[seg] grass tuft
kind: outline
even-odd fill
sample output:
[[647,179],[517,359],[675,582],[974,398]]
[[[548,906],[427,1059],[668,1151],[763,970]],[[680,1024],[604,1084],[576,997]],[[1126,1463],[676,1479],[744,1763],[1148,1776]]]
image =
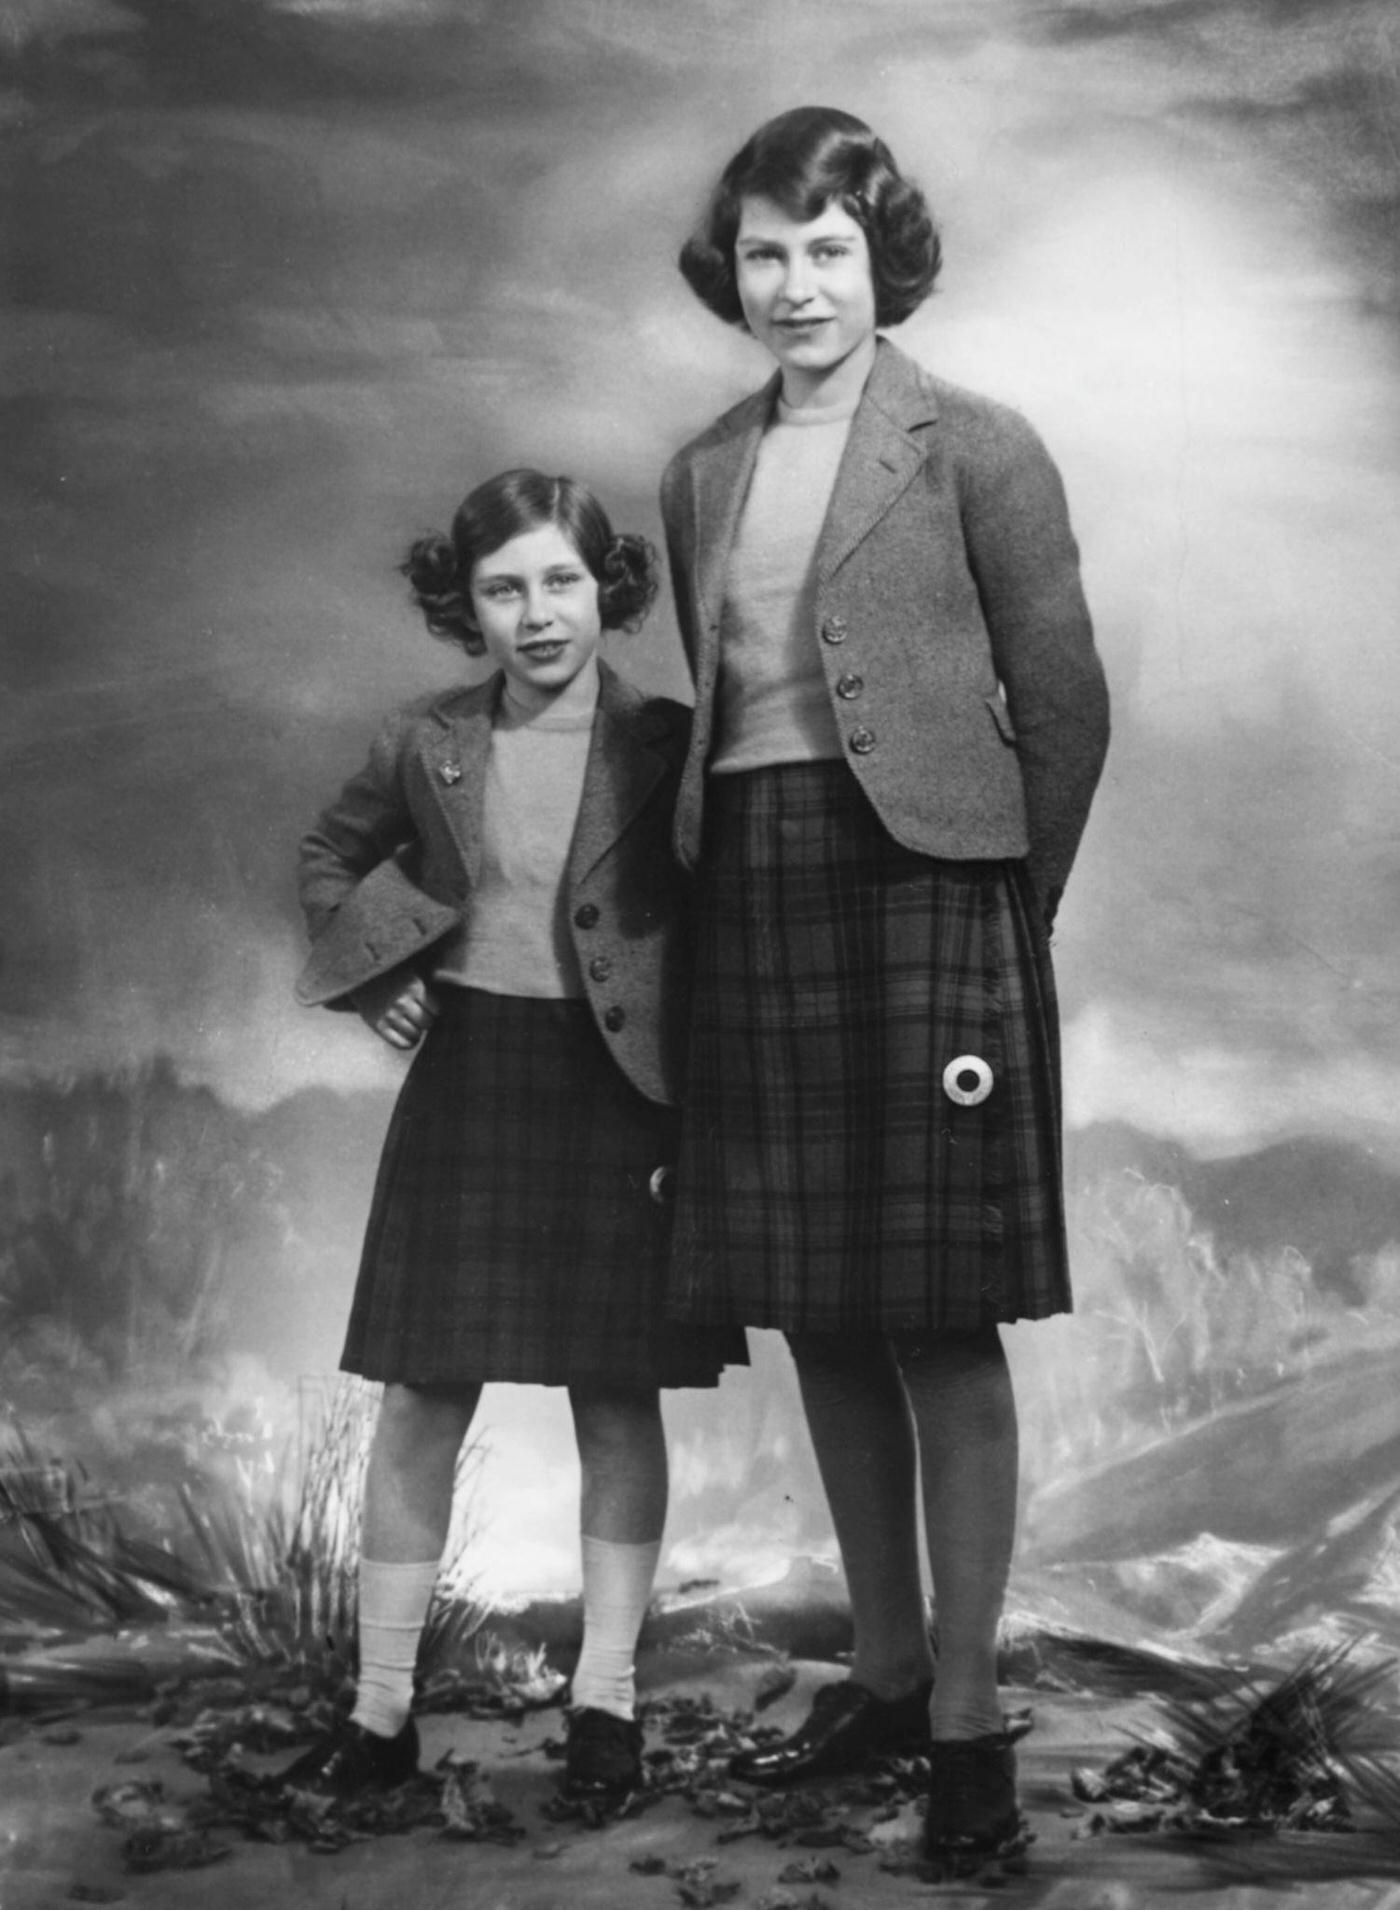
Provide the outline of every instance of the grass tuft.
[[1339,1783],[1372,1806],[1390,1829],[1400,1833],[1400,1778],[1382,1760],[1396,1748],[1395,1661],[1359,1663],[1352,1643],[1315,1650],[1279,1678],[1230,1668],[1193,1667],[1189,1676],[1195,1688],[1164,1703],[1161,1728],[1149,1742],[1191,1773],[1186,1788],[1192,1803],[1214,1819],[1283,1826],[1305,1821],[1321,1802],[1337,1795]]
[[[201,1634],[189,1675],[292,1673],[323,1689],[338,1689],[354,1666],[361,1509],[379,1390],[361,1380],[342,1379],[324,1412],[299,1478],[283,1476],[267,1489],[249,1472],[212,1474],[197,1491],[183,1484],[176,1490],[180,1517],[169,1542],[158,1545],[125,1531],[116,1508],[85,1499],[86,1481],[61,1462],[43,1457],[17,1426],[0,1427],[0,1631],[56,1648],[77,1638],[160,1624],[169,1637],[197,1624]],[[469,1666],[485,1610],[474,1590],[470,1562],[473,1523],[471,1501],[483,1452],[468,1445],[459,1463],[457,1516],[420,1656],[422,1676]],[[3,1685],[11,1709],[38,1708],[50,1684],[70,1703],[84,1688],[81,1667],[51,1661],[11,1670]],[[118,1669],[85,1653],[92,1703],[105,1702]]]

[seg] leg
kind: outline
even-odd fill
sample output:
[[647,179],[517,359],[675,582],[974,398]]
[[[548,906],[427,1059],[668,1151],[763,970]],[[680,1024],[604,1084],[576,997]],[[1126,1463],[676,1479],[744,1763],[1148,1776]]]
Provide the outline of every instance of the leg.
[[854,1631],[853,1679],[885,1701],[899,1699],[932,1679],[933,1665],[919,1568],[916,1507],[916,1447],[908,1399],[890,1344],[882,1337],[843,1339],[833,1335],[789,1335],[809,1430],[833,1521],[850,1594]]
[[361,1552],[359,1626],[360,1668],[353,1722],[385,1738],[394,1738],[406,1725],[411,1707],[414,1664],[450,1522],[457,1456],[480,1397],[480,1385],[461,1388],[421,1388],[391,1384],[385,1389],[368,1462]]
[[581,1542],[584,1598],[584,1639],[573,1681],[574,1712],[569,1731],[564,1787],[574,1797],[604,1801],[621,1799],[640,1784],[642,1735],[635,1718],[635,1647],[654,1583],[667,1504],[668,1468],[659,1397],[656,1389],[627,1390],[576,1385],[569,1390],[581,1465]]
[[607,1543],[634,1545],[660,1544],[667,1506],[668,1463],[658,1390],[574,1385],[569,1392],[581,1465],[581,1533]]
[[479,1401],[481,1386],[421,1388],[392,1384],[385,1387],[367,1466],[361,1554],[368,1559],[396,1563],[439,1562],[449,1528],[457,1457]]
[[900,1339],[898,1350],[919,1436],[926,1527],[938,1625],[938,1676],[932,1714],[934,1739],[971,1738],[1003,1730],[996,1680],[996,1640],[1012,1555],[1016,1508],[1018,1460],[1016,1412],[1009,1371],[996,1327],[979,1332]]
[[929,1691],[933,1669],[918,1561],[914,1431],[904,1387],[890,1344],[882,1337],[843,1339],[833,1335],[789,1335],[810,1431],[845,1568],[854,1622],[855,1650],[850,1679],[819,1691],[809,1719],[784,1742],[739,1755],[730,1766],[735,1776],[750,1782],[776,1786],[856,1768],[875,1755],[919,1747],[927,1742]]
[[1018,1846],[1026,1834],[1017,1804],[1015,1755],[999,1704],[996,1677],[996,1644],[1014,1538],[1017,1476],[1017,1426],[1010,1377],[997,1329],[898,1341],[898,1348],[919,1433],[926,1522],[938,1621],[938,1674],[931,1714],[930,1781],[924,1844],[929,1855],[956,1868]]
[[368,1461],[359,1576],[359,1673],[355,1706],[350,1719],[301,1757],[282,1775],[285,1783],[347,1796],[388,1788],[412,1775],[417,1766],[417,1737],[410,1717],[415,1660],[450,1522],[457,1455],[476,1408],[481,1387],[423,1389],[391,1384],[385,1389]]
[[666,1445],[656,1389],[631,1392],[574,1386],[569,1390],[581,1463],[581,1537],[584,1595],[584,1642],[573,1682],[574,1703],[580,1709],[597,1708],[627,1720],[634,1716],[634,1660],[636,1640],[651,1596],[666,1511],[668,1479]]

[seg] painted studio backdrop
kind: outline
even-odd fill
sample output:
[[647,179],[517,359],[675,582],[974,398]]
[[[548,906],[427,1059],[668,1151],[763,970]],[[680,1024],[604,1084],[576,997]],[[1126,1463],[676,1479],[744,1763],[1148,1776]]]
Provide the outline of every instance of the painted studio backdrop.
[[[1115,1636],[1260,1641],[1370,1627],[1400,1637],[1400,1561],[1391,1526],[1400,1475],[1400,801],[1400,539],[1400,42],[1386,0],[747,0],[198,0],[7,0],[0,8],[0,646],[0,1385],[12,1464],[76,1461],[91,1492],[156,1530],[180,1481],[272,1488],[310,1443],[331,1388],[375,1159],[402,1064],[354,1019],[296,1008],[295,842],[393,704],[451,680],[462,661],[426,637],[393,566],[479,478],[518,461],[586,476],[623,526],[659,536],[654,486],[671,451],[767,373],[759,351],[696,304],[672,264],[706,180],[762,116],[809,99],[849,107],[880,128],[941,214],[947,258],[940,294],[898,336],[928,366],[1025,409],[1063,466],[1117,709],[1111,764],[1059,924],[1077,1315],[1009,1338],[1022,1392],[1025,1506],[1015,1602]],[[662,1581],[748,1584],[834,1551],[781,1342],[762,1335],[752,1370],[671,1410],[675,1484]],[[473,1491],[476,1581],[494,1596],[573,1584],[576,1473],[563,1398],[492,1389]],[[611,655],[649,688],[687,693],[666,605]]]

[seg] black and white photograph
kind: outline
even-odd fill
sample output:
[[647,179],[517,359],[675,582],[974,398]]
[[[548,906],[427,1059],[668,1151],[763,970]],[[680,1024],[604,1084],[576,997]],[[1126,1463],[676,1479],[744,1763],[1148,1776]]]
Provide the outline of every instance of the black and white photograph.
[[1383,0],[0,0],[0,1908],[482,1905],[482,1910],[905,1910],[941,1901],[1070,1909],[1400,1907],[1400,20]]

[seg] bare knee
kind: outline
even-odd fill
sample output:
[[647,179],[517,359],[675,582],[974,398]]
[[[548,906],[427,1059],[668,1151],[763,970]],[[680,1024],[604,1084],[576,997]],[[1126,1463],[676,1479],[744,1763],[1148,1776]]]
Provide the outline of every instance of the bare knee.
[[861,1370],[886,1363],[889,1357],[889,1341],[884,1334],[846,1334],[790,1330],[784,1336],[798,1371],[838,1371]]
[[895,1352],[923,1439],[927,1442],[941,1427],[961,1438],[1015,1438],[1016,1410],[1010,1370],[998,1329],[993,1326],[973,1333],[942,1333],[923,1336],[896,1336]]
[[453,1464],[473,1417],[480,1396],[481,1386],[428,1388],[394,1383],[385,1386],[374,1437],[374,1458],[393,1469]]
[[891,1335],[892,1352],[901,1370],[910,1382],[921,1375],[955,1381],[962,1376],[987,1381],[1009,1370],[999,1329],[992,1324],[979,1329],[963,1332],[897,1332]]
[[902,1412],[904,1391],[892,1345],[884,1334],[848,1335],[790,1331],[786,1336],[809,1419],[829,1403],[848,1405],[857,1400],[884,1404],[888,1410]]
[[663,1438],[659,1391],[655,1389],[619,1389],[571,1385],[569,1395],[580,1456],[603,1458],[625,1454],[650,1447]]

